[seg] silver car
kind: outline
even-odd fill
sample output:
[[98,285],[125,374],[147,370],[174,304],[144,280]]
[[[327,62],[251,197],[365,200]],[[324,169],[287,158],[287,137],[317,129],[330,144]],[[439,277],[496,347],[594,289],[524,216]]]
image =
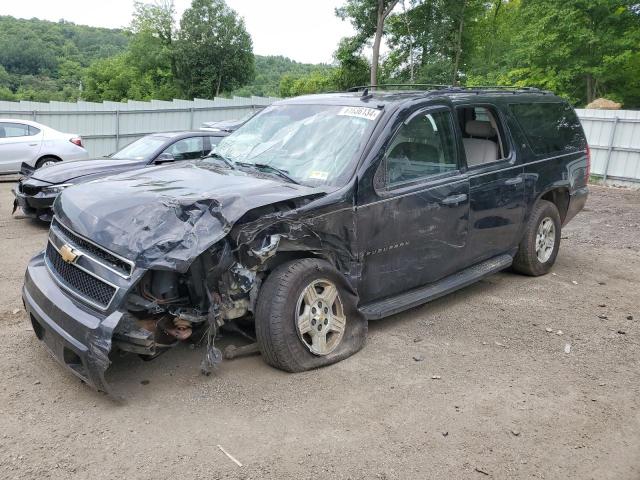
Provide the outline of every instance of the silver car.
[[83,146],[81,137],[75,134],[63,133],[33,121],[0,118],[0,174],[19,173],[23,162],[36,169],[48,165],[61,161],[70,160],[86,159],[90,156]]

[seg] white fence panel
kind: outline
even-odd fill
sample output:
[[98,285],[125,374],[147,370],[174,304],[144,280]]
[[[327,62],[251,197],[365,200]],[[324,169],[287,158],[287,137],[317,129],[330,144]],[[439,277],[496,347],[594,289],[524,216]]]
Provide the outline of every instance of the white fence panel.
[[[35,120],[58,130],[81,135],[91,156],[102,156],[113,152],[134,140],[149,133],[180,130],[199,129],[203,122],[240,119],[274,102],[278,98],[250,97],[235,97],[231,99],[218,98],[211,100],[201,99],[164,101],[152,100],[148,102],[141,101],[92,103],[80,101],[76,103],[51,102],[47,103],[25,101],[17,102],[0,101],[0,117],[27,119]],[[640,182],[640,111],[577,109],[592,152],[592,174],[608,179]]]
[[150,133],[170,131],[199,129],[203,122],[211,121],[240,119],[261,109],[277,100],[276,98],[250,97],[252,98],[236,97],[232,99],[217,98],[213,100],[196,99],[192,101],[184,100],[163,101],[153,100],[146,102],[141,101],[92,103],[80,101],[76,103],[53,102],[45,103],[25,101],[17,102],[0,101],[0,117],[33,120],[63,132],[82,135],[87,149],[92,157],[97,157],[111,153],[134,140]]
[[635,182],[640,182],[640,111],[622,110],[610,110],[578,109],[576,111],[581,121],[591,149],[592,157],[592,173],[603,178],[604,182],[608,179]]

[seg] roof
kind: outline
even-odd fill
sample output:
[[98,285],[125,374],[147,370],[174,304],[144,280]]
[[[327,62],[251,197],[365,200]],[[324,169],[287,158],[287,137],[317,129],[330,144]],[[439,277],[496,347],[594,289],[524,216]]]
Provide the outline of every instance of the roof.
[[396,104],[406,101],[417,100],[429,98],[445,98],[456,103],[468,102],[472,98],[475,102],[479,99],[496,98],[504,99],[525,98],[531,101],[546,101],[559,99],[553,93],[533,88],[485,87],[440,87],[418,90],[414,89],[394,90],[385,89],[385,85],[380,87],[356,87],[355,91],[310,95],[306,95],[280,101],[276,104],[316,104],[358,106],[368,105],[378,107],[390,104]]

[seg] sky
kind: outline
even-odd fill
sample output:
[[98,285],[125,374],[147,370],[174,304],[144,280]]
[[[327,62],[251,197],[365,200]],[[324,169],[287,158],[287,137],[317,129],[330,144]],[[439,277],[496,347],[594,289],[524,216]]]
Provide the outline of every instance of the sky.
[[[253,40],[255,54],[264,55],[283,55],[300,62],[309,63],[330,63],[340,38],[354,34],[351,25],[337,18],[334,13],[335,8],[344,2],[341,0],[227,0],[227,4],[244,17],[247,29]],[[53,21],[64,19],[78,24],[114,28],[126,27],[130,22],[133,11],[133,0],[40,0],[16,1],[0,0],[0,15],[10,15],[21,18],[37,18]],[[190,4],[191,0],[174,0],[178,19]]]

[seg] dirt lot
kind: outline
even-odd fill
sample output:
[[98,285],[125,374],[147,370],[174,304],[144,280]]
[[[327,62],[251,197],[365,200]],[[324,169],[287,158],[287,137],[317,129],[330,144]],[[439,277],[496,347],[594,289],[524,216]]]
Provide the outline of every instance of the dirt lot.
[[[503,272],[436,302],[370,325],[367,347],[352,358],[322,370],[293,375],[271,369],[257,356],[225,362],[214,376],[204,377],[197,373],[202,351],[179,348],[147,364],[135,358],[116,362],[110,379],[129,394],[123,405],[93,391],[55,364],[33,335],[19,300],[23,274],[28,259],[45,245],[47,227],[10,216],[11,183],[0,183],[0,456],[0,478],[199,478],[480,479],[485,478],[640,479],[640,192],[594,187],[586,210],[564,230],[562,248],[553,274],[536,279]],[[240,468],[217,448],[221,445],[244,465]]]

